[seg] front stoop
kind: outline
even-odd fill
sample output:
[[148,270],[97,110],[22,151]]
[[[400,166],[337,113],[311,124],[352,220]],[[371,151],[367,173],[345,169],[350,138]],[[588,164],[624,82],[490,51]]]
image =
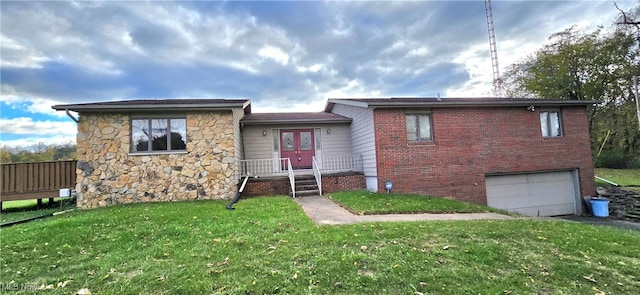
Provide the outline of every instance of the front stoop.
[[308,196],[315,195],[319,195],[319,190],[315,179],[313,175],[309,176],[310,175],[305,175],[301,176],[295,176],[295,187],[296,197]]

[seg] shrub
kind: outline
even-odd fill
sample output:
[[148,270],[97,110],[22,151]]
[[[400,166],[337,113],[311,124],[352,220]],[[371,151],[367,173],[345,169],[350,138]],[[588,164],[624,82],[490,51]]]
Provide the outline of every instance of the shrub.
[[640,169],[640,155],[631,155],[627,158],[629,158],[627,166],[627,168],[634,169]]
[[604,150],[600,155],[595,157],[595,166],[598,168],[602,168],[623,169],[628,168],[629,161],[629,157],[625,156],[624,152],[620,150]]

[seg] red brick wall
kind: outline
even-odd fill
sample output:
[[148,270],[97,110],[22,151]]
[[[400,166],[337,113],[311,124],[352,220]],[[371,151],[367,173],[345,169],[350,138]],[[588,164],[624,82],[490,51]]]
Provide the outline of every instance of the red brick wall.
[[359,174],[343,175],[323,176],[322,179],[323,193],[327,193],[340,191],[359,190],[366,190],[366,184],[364,174]]
[[243,197],[248,196],[265,196],[284,195],[288,195],[290,192],[290,186],[288,178],[259,178],[257,179],[250,179],[246,185],[244,190],[242,194]]
[[[249,180],[243,192],[242,196],[261,196],[284,195],[290,194],[290,184],[288,178],[260,178]],[[348,174],[326,175],[322,177],[323,194],[324,193],[349,190],[362,190],[366,189],[365,176],[359,172],[358,174]]]
[[405,109],[378,109],[374,111],[378,183],[378,191],[384,191],[385,180],[392,180],[395,192],[426,194],[452,198],[486,205],[485,174],[523,172],[579,169],[579,175],[581,195],[595,195],[595,187],[592,158],[586,111],[584,107],[562,107],[562,120],[564,136],[559,138],[543,138],[540,131],[539,111],[532,112],[523,107],[515,108],[456,108],[432,109],[432,117],[434,142],[421,144],[406,142]]

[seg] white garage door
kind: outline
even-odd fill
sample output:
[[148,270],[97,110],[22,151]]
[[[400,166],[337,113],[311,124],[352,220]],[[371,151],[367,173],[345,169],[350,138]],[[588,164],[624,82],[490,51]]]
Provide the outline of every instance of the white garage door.
[[487,176],[486,181],[487,201],[489,206],[499,209],[517,212],[531,216],[551,216],[571,214],[576,214],[576,200],[575,181],[571,171],[564,171],[560,172],[552,172],[494,176]]

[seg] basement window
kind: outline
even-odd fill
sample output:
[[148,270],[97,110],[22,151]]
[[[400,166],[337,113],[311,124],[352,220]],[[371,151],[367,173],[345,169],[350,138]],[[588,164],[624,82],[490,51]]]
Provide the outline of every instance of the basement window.
[[540,113],[541,132],[543,137],[559,137],[563,136],[562,125],[561,114],[560,110],[541,110]]
[[419,113],[415,114],[405,114],[406,123],[407,139],[410,142],[429,142],[433,141],[433,133],[432,128],[431,113]]
[[131,119],[131,153],[139,153],[181,151],[186,151],[186,118],[161,118]]

